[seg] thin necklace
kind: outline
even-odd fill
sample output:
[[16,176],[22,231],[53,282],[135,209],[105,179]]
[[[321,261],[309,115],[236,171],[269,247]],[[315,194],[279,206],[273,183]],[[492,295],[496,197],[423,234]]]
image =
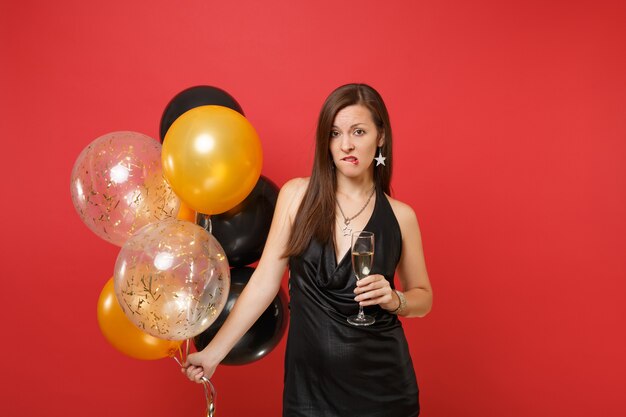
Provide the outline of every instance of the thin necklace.
[[336,203],[344,220],[344,226],[342,230],[344,236],[350,236],[352,232],[352,229],[348,227],[351,221],[357,217],[365,210],[374,194],[375,190],[375,185],[367,200],[363,206],[354,216],[350,217],[346,217],[340,205],[338,200],[336,198]]

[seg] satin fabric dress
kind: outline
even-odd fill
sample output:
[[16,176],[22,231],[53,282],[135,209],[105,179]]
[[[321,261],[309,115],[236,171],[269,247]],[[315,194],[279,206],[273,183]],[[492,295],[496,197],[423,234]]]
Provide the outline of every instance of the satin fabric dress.
[[[337,261],[333,244],[321,244],[314,239],[304,253],[289,260],[290,323],[285,358],[285,379],[283,401],[283,417],[346,417],[350,416],[369,417],[413,417],[419,414],[418,387],[406,339],[399,319],[379,306],[365,307],[365,313],[375,316],[376,322],[368,327],[351,326],[345,319],[358,312],[358,303],[354,301],[356,280],[352,269],[350,251]],[[364,230],[375,232],[375,250],[372,274],[382,274],[393,285],[393,277],[401,254],[402,242],[400,227],[385,194],[378,190],[374,210]]]

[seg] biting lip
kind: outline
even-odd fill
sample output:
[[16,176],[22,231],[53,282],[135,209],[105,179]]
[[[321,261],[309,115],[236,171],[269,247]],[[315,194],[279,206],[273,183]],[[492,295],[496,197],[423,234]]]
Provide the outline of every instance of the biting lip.
[[357,158],[353,156],[348,156],[341,159],[341,160],[346,162],[354,164],[358,164],[358,158]]

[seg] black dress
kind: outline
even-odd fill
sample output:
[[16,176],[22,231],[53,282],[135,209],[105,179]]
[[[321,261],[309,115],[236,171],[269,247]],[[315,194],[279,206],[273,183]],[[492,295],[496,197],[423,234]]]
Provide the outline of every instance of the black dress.
[[[285,360],[285,379],[283,401],[283,417],[332,417],[336,416],[383,417],[413,417],[419,414],[418,388],[406,339],[399,319],[378,306],[366,307],[364,312],[375,317],[376,323],[367,327],[355,327],[346,322],[346,317],[358,313],[358,303],[354,301],[356,281],[352,269],[349,251],[337,262],[333,245],[312,241],[304,254],[289,259],[290,277],[290,322]],[[378,190],[372,216],[364,229],[375,233],[375,255],[372,274],[382,274],[392,285],[396,266],[400,258],[402,246],[400,227],[385,194]]]

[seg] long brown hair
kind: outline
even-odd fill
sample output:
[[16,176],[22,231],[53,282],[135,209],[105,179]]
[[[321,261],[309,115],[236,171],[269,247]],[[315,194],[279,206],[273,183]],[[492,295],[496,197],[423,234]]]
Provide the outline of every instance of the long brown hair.
[[374,168],[374,182],[377,190],[390,194],[390,186],[392,170],[392,133],[388,113],[383,100],[379,93],[367,84],[348,84],[338,88],[331,93],[325,101],[319,115],[316,133],[316,147],[313,168],[308,186],[295,218],[291,234],[286,251],[285,256],[296,256],[304,252],[313,238],[324,244],[330,242],[333,237],[335,229],[336,181],[336,175],[332,158],[329,148],[330,135],[336,115],[339,111],[346,107],[359,104],[368,108],[377,127],[379,136],[384,133],[384,142],[382,148],[382,154],[386,157],[385,164]]

